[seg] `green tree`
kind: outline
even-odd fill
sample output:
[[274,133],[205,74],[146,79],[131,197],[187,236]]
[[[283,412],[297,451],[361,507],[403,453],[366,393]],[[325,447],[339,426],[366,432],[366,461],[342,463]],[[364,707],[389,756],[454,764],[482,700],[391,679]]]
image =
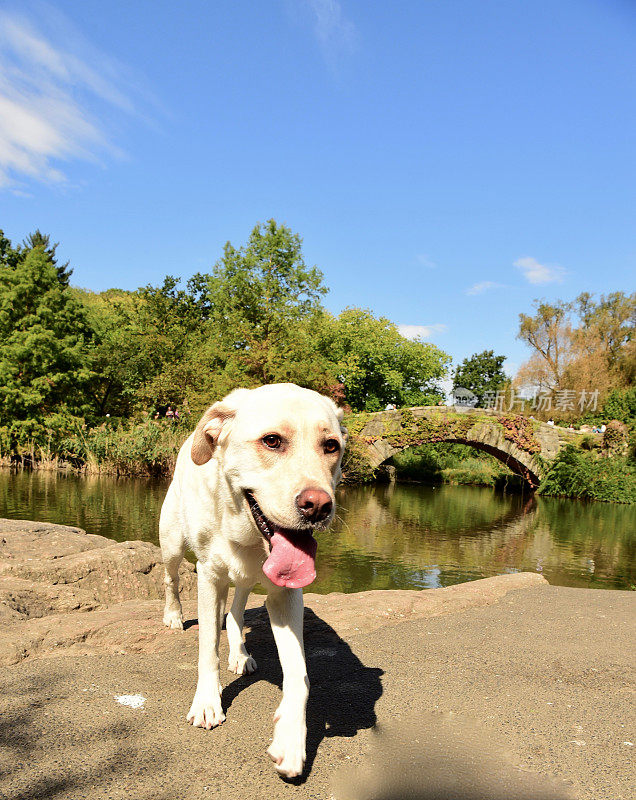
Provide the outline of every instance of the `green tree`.
[[197,368],[191,362],[196,343],[205,349],[204,316],[198,292],[178,288],[179,280],[168,275],[161,286],[147,286],[132,292],[112,289],[99,293],[73,290],[85,307],[89,321],[95,335],[89,358],[96,378],[91,382],[91,398],[98,415],[128,416],[141,409],[151,410],[157,405],[181,403],[192,389],[193,376],[197,377]]
[[218,338],[220,344],[230,357],[241,363],[246,379],[263,383],[292,378],[298,371],[295,366],[301,359],[306,365],[307,357],[302,355],[309,338],[303,325],[320,314],[320,297],[326,293],[322,273],[316,268],[306,266],[302,253],[302,239],[288,228],[272,219],[254,228],[245,246],[238,249],[228,242],[220,259],[209,276],[195,276],[190,288],[206,287],[203,294],[205,308],[209,310],[210,333]]
[[479,403],[483,404],[484,392],[495,391],[503,386],[508,380],[502,368],[506,357],[502,355],[496,357],[493,350],[485,350],[464,359],[455,371],[453,387],[455,389],[460,387],[471,390],[479,399]]
[[91,374],[87,366],[87,347],[92,335],[82,308],[61,281],[55,265],[42,246],[36,246],[11,266],[12,258],[6,259],[1,269],[0,302],[0,413],[3,425],[9,427],[16,443],[25,436],[35,436],[47,416],[59,413],[82,414],[86,409],[85,388]]
[[608,421],[612,419],[616,419],[626,423],[631,427],[636,427],[636,385],[626,389],[613,389],[608,395],[604,403],[602,413],[602,418]]
[[437,382],[445,376],[450,357],[430,343],[409,340],[401,336],[396,325],[385,318],[376,318],[367,310],[352,308],[344,310],[337,318],[327,318],[319,334],[319,345],[323,354],[331,363],[331,371],[344,386],[346,400],[354,410],[378,411],[391,402],[402,407],[437,403],[444,396]]
[[88,387],[88,393],[94,414],[99,417],[107,415],[122,417],[130,416],[139,406],[139,389],[160,367],[153,355],[144,345],[136,312],[138,293],[115,289],[111,289],[98,293],[72,288],[71,293],[84,307],[87,320],[93,334],[91,346],[87,354],[88,363],[93,376]]
[[36,248],[41,248],[44,252],[51,264],[55,267],[59,281],[64,287],[68,287],[72,273],[72,269],[69,269],[69,262],[62,264],[58,264],[56,253],[59,243],[51,244],[50,236],[42,233],[38,228],[35,231],[27,236],[22,245],[21,253],[25,258],[27,253]]
[[3,230],[0,228],[0,270],[7,267],[14,268],[20,260],[20,249],[13,247],[11,242],[4,234]]

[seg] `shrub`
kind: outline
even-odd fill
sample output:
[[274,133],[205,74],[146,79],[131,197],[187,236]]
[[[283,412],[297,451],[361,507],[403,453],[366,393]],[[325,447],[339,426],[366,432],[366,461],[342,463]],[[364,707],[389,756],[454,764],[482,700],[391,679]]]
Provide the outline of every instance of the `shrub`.
[[625,457],[604,457],[595,453],[581,451],[573,445],[567,445],[559,454],[552,464],[539,489],[539,494],[599,500],[611,502],[636,503],[636,466]]
[[348,484],[365,483],[371,482],[375,477],[375,470],[371,465],[368,460],[364,443],[357,434],[350,432],[344,454],[342,465],[343,482]]
[[603,435],[603,447],[612,453],[618,453],[622,454],[627,448],[628,442],[628,431],[625,424],[617,420],[612,420],[607,424],[606,429]]

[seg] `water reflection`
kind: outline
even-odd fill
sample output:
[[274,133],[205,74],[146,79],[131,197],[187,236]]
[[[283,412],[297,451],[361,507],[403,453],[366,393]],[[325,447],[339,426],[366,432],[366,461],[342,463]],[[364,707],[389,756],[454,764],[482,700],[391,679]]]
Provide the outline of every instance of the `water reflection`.
[[[320,534],[317,564],[318,578],[311,591],[325,592],[388,588],[431,588],[513,571],[540,571],[552,584],[596,588],[632,588],[636,583],[636,511],[633,506],[504,495],[487,488],[445,485],[437,487],[388,485],[371,487],[347,487],[338,490],[339,512],[333,530]],[[77,526],[117,540],[144,539],[157,543],[157,522],[168,482],[93,476],[84,478],[52,472],[20,473],[0,472],[0,516],[42,520]]]

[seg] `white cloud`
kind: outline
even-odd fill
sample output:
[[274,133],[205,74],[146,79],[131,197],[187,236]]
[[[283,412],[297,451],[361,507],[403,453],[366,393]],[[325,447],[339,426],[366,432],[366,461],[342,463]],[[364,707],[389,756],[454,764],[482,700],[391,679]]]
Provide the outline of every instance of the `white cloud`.
[[357,45],[358,35],[355,25],[347,19],[338,0],[302,0],[305,6],[311,14],[314,33],[326,61],[333,67],[339,56],[353,51]]
[[447,325],[439,323],[435,324],[425,325],[398,325],[398,332],[405,338],[413,340],[418,339],[426,339],[436,333],[444,333],[447,329]]
[[[129,114],[136,113],[132,101],[118,86],[122,82],[121,68],[103,55],[92,50],[59,15],[53,16],[42,15],[51,29],[51,38],[40,32],[25,18],[0,11],[0,185],[20,192],[20,181],[26,178],[53,183],[63,183],[67,180],[62,165],[73,160],[96,160],[100,155],[121,156],[121,151],[112,144],[103,120],[112,117],[114,109]],[[51,41],[65,41],[64,49]]]
[[504,288],[504,284],[496,282],[488,281],[483,281],[475,284],[471,287],[465,290],[466,295],[476,295],[481,294],[491,289]]
[[518,268],[523,274],[527,281],[532,284],[537,285],[564,281],[565,270],[561,266],[555,265],[545,265],[540,263],[533,257],[526,256],[518,259],[514,262],[514,266]]

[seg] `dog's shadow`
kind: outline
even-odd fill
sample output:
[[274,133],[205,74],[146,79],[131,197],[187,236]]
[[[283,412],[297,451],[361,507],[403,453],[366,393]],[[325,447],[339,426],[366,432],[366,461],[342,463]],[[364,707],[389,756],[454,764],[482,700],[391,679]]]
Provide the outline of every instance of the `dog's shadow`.
[[[303,774],[298,781],[303,782],[310,773],[318,748],[323,738],[335,736],[354,737],[359,730],[371,728],[376,724],[375,703],[382,694],[381,669],[366,667],[352,651],[348,644],[325,622],[310,609],[304,608],[304,630],[305,650],[310,689],[307,711],[307,759]],[[256,680],[266,680],[282,688],[282,672],[266,608],[262,607],[245,611],[247,649],[258,663],[258,671],[252,676],[243,676],[225,687],[222,696],[223,708],[227,710],[239,693]]]

